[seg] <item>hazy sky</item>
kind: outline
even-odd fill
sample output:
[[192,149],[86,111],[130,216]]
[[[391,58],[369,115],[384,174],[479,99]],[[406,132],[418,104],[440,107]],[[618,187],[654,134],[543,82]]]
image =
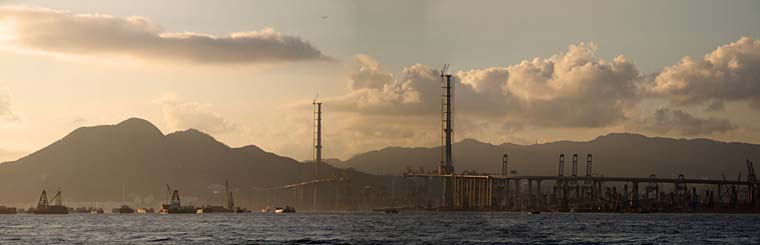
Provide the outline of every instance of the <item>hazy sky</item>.
[[433,146],[440,142],[438,68],[449,62],[457,79],[455,138],[472,138],[493,143],[509,142],[523,144],[560,140],[587,140],[611,132],[634,132],[652,136],[698,138],[760,143],[760,5],[759,1],[281,1],[5,1],[0,2],[0,160],[12,160],[52,143],[79,126],[114,124],[131,117],[146,118],[167,133],[197,127],[232,147],[254,144],[267,150],[301,160],[311,158],[311,100],[318,92],[324,103],[325,157],[342,157],[387,146]]

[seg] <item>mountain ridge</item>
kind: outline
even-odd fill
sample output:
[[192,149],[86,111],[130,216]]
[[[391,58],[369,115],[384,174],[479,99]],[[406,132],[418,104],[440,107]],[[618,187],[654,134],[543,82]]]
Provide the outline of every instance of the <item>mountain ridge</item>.
[[[496,173],[500,172],[502,154],[509,154],[511,164],[518,173],[548,175],[556,175],[556,168],[559,154],[566,154],[566,166],[570,166],[572,154],[579,154],[579,166],[585,166],[585,154],[592,154],[596,174],[604,174],[646,176],[652,173],[667,176],[677,173],[683,173],[695,176],[716,178],[721,177],[721,173],[732,174],[745,170],[744,159],[760,159],[760,145],[740,142],[726,142],[702,138],[687,139],[681,138],[654,137],[633,133],[608,133],[587,141],[570,141],[566,140],[528,145],[509,143],[503,143],[496,145],[472,139],[464,139],[454,144],[454,166],[457,171],[466,170],[480,172]],[[440,146],[432,147],[389,147],[358,154],[335,165],[342,167],[349,167],[368,173],[386,173],[400,174],[402,169],[421,167],[428,170],[436,170],[440,157]]]
[[[22,158],[0,164],[0,196],[4,202],[28,202],[36,200],[41,190],[62,188],[68,200],[87,201],[112,201],[121,199],[121,186],[126,186],[128,199],[135,203],[150,203],[154,206],[165,198],[165,185],[179,189],[186,200],[203,200],[218,199],[212,187],[219,186],[228,180],[243,191],[237,201],[253,201],[253,189],[287,185],[313,179],[313,163],[305,164],[288,157],[280,156],[253,145],[232,148],[199,130],[191,129],[164,134],[154,125],[146,120],[137,118],[130,118],[117,124],[82,127],[75,129],[62,138]],[[340,169],[321,163],[318,179],[339,176],[353,177],[357,183],[372,184],[380,179],[354,171]]]

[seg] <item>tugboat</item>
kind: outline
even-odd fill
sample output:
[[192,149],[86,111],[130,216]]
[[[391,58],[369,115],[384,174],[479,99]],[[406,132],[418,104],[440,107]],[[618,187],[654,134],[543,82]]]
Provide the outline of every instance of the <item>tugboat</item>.
[[61,191],[59,190],[52,200],[53,204],[51,206],[48,200],[47,195],[45,190],[43,190],[39,200],[37,208],[32,212],[35,214],[68,214],[69,212],[68,208],[62,204]]
[[16,208],[14,207],[12,207],[0,206],[0,214],[17,214],[18,212]]
[[280,207],[276,207],[274,211],[274,213],[294,213],[297,211],[294,208],[286,205],[284,208]]

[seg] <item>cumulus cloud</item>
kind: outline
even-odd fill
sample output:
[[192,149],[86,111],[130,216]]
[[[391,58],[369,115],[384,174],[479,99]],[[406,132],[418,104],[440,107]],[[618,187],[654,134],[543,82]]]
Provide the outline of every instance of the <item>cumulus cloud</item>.
[[713,51],[707,54],[701,59],[696,60],[690,57],[685,57],[678,64],[664,68],[660,74],[656,77],[655,82],[648,87],[648,91],[656,95],[668,97],[675,105],[691,105],[708,103],[708,109],[717,110],[721,109],[724,101],[749,101],[753,108],[760,110],[760,40],[743,37],[735,42],[718,47]]
[[[419,64],[414,65],[404,68],[399,78],[394,79],[390,73],[380,70],[378,66],[372,66],[378,62],[367,56],[362,56],[363,60],[359,60],[359,69],[351,74],[350,93],[338,97],[325,99],[325,103],[330,103],[332,107],[338,110],[368,113],[397,114],[426,114],[437,110],[435,105],[440,102],[440,91],[439,74],[429,67]],[[376,79],[364,79],[372,77]]]
[[[454,81],[457,113],[507,121],[515,124],[557,127],[598,127],[610,125],[625,119],[627,110],[634,106],[638,101],[637,84],[642,77],[634,64],[619,55],[609,62],[595,57],[596,45],[582,43],[577,45],[570,45],[568,51],[545,59],[537,58],[506,67],[494,67],[455,72]],[[398,78],[382,70],[376,61],[363,54],[358,61],[359,69],[351,75],[350,90],[348,94],[327,100],[340,110],[364,113],[378,113],[412,115],[438,114],[440,110],[440,97],[441,93],[439,71],[420,63],[404,68]]]
[[643,124],[645,129],[648,130],[659,133],[667,133],[674,132],[681,135],[691,136],[696,135],[708,135],[718,133],[722,133],[736,129],[738,128],[727,119],[711,117],[709,118],[698,118],[682,110],[665,108],[660,108],[649,118],[647,118]]
[[374,89],[383,89],[387,85],[391,84],[394,78],[392,74],[381,70],[379,62],[367,55],[362,54],[354,55],[354,60],[361,65],[359,69],[351,75],[350,89],[356,90],[365,88]]
[[642,77],[634,64],[628,61],[622,56],[617,56],[611,61],[595,58],[596,47],[593,43],[589,44],[582,43],[578,45],[570,45],[567,52],[544,59],[536,58],[530,61],[524,61],[519,64],[507,67],[510,75],[507,85],[508,91],[525,103],[524,116],[528,123],[556,127],[600,127],[610,125],[626,119],[626,111],[638,103],[637,84]]
[[163,96],[155,100],[154,103],[160,104],[162,108],[163,118],[167,125],[173,130],[182,130],[192,128],[213,134],[222,133],[227,133],[235,130],[239,127],[234,123],[227,120],[220,115],[211,111],[210,105],[187,101],[180,99],[176,94],[164,94]]
[[0,89],[0,121],[18,121],[19,119],[18,115],[12,110],[12,106],[10,97],[10,93],[8,89]]
[[280,34],[269,28],[258,31],[235,32],[226,36],[215,36],[207,34],[187,32],[177,33],[167,32],[160,26],[143,17],[135,16],[124,18],[100,14],[78,14],[48,9],[14,6],[0,6],[0,21],[11,24],[9,29],[0,40],[5,40],[6,44],[27,50],[81,56],[105,56],[122,55],[145,59],[156,59],[185,62],[213,64],[217,63],[226,64],[265,63],[288,62],[311,60],[326,60],[331,59],[307,41],[295,36]]

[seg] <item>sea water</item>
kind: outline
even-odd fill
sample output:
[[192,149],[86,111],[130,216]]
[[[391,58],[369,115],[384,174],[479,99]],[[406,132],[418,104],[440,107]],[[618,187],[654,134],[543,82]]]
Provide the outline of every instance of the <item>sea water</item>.
[[0,243],[67,243],[150,243],[207,244],[222,243],[245,244],[339,243],[348,244],[387,243],[436,244],[457,243],[550,243],[554,244],[593,243],[697,243],[760,244],[760,214],[628,214],[550,213],[533,214],[521,213],[455,212],[417,212],[392,214],[363,212],[337,213],[300,213],[288,214],[259,213],[237,214],[93,214],[37,215],[30,214],[0,215]]

